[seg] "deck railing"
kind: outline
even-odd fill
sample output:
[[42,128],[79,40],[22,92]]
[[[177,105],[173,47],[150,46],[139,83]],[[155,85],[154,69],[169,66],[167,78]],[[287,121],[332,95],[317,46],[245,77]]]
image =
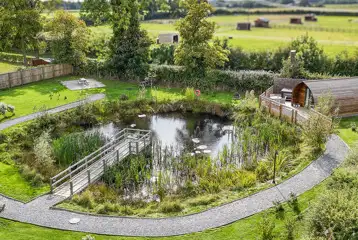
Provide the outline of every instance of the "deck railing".
[[75,187],[77,189],[82,186],[73,186],[74,181],[81,174],[91,168],[99,169],[103,169],[103,171],[98,171],[91,176],[87,172],[89,181],[90,182],[98,178],[104,171],[106,167],[112,165],[115,160],[119,161],[127,156],[131,154],[137,154],[151,144],[151,138],[152,134],[150,130],[129,129],[127,127],[115,135],[110,142],[105,145],[81,160],[73,164],[55,176],[50,179],[50,184],[52,193],[61,188],[63,185],[70,184],[71,196],[73,193]]
[[259,96],[259,103],[260,107],[264,107],[271,115],[279,117],[279,118],[295,124],[301,125],[306,121],[308,120],[311,115],[315,114],[320,116],[323,122],[332,126],[332,119],[318,112],[313,109],[308,109],[305,111],[301,111],[298,109],[288,106],[287,105],[274,100],[270,98],[270,94],[274,93],[273,92],[273,87],[271,87],[268,89],[263,93]]

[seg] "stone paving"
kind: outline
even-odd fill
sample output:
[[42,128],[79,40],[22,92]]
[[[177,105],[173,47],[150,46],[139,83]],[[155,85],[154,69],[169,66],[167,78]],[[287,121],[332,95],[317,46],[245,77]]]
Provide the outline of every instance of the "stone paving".
[[105,94],[94,94],[83,100],[71,103],[54,108],[43,112],[39,112],[28,115],[10,120],[2,123],[0,123],[0,130],[4,130],[5,129],[21,123],[35,119],[45,113],[53,114],[68,110],[79,106],[85,103],[92,102],[103,99],[105,98]]
[[[349,150],[348,146],[336,135],[332,135],[327,143],[326,151],[322,156],[297,175],[274,187],[242,199],[196,214],[180,217],[164,218],[158,219],[140,218],[100,216],[89,215],[60,210],[51,209],[51,207],[64,199],[63,197],[46,195],[38,198],[31,202],[26,204],[0,196],[0,202],[7,204],[4,212],[0,213],[0,217],[13,220],[52,228],[100,234],[130,236],[170,236],[179,235],[197,232],[226,225],[273,207],[273,201],[286,201],[291,193],[299,195],[309,190],[330,176],[335,168],[339,166],[344,160]],[[70,224],[69,220],[73,218],[80,218],[79,224]]]

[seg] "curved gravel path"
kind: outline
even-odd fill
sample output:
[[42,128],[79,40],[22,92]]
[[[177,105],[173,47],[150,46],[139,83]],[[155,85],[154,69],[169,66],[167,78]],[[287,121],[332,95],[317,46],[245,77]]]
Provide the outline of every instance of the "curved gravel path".
[[78,101],[64,105],[51,109],[41,112],[34,113],[32,114],[17,118],[1,123],[0,124],[0,130],[4,130],[5,129],[21,123],[35,119],[40,116],[42,115],[40,114],[47,113],[52,114],[57,113],[71,109],[79,106],[84,104],[85,103],[92,102],[103,99],[105,98],[105,94],[94,94],[83,100]]
[[[4,212],[0,213],[0,217],[13,220],[52,228],[92,233],[97,234],[135,236],[168,236],[179,235],[197,232],[226,225],[273,207],[273,201],[287,201],[291,192],[299,195],[309,190],[330,176],[335,168],[339,166],[344,160],[349,150],[348,146],[336,135],[332,135],[327,143],[327,147],[325,153],[300,173],[280,184],[274,187],[250,196],[225,205],[214,208],[200,213],[187,216],[160,219],[130,218],[123,217],[95,216],[88,215],[59,210],[52,210],[51,207],[62,200],[60,197],[47,195],[38,198],[31,202],[26,204],[0,196],[0,201],[5,203],[6,207]],[[68,222],[72,218],[80,218],[81,220],[78,224],[72,225]]]

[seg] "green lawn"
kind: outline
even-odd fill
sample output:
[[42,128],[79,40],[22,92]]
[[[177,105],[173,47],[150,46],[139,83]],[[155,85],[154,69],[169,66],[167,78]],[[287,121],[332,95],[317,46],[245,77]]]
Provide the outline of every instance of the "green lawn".
[[0,162],[0,193],[14,198],[22,201],[26,202],[44,193],[49,192],[49,188],[47,186],[43,187],[35,188],[30,185],[28,181],[27,181],[21,176],[17,167]]
[[[276,219],[275,217],[274,211],[271,209],[226,226],[221,228],[205,231],[200,233],[191,234],[182,236],[162,238],[153,238],[160,240],[168,239],[173,240],[228,240],[237,239],[254,240],[259,239],[259,224],[263,216],[267,214],[274,221],[276,226],[274,232],[277,240],[284,231],[284,224],[285,220]],[[22,240],[23,239],[39,240],[48,239],[58,239],[69,240],[80,239],[87,234],[83,233],[55,230],[46,228],[0,219],[0,239]],[[301,195],[298,199],[301,212],[306,211],[310,205],[323,190],[324,188],[324,183]],[[138,240],[151,239],[149,238],[123,237],[117,237],[96,235],[92,235],[97,240]],[[297,239],[301,239],[305,234],[306,224],[296,224],[296,233]],[[284,204],[285,212],[285,219],[288,219],[296,215],[288,205],[289,204]],[[304,223],[303,221],[299,223]]]
[[20,67],[20,65],[7,63],[5,62],[0,62],[0,74],[3,73],[15,71]]
[[[353,146],[356,144],[354,143],[358,143],[358,117],[351,117],[349,118],[343,118],[340,123],[339,128],[339,135],[348,145]],[[356,132],[352,131],[351,124],[354,123],[356,124],[357,128]]]
[[[78,79],[80,77],[63,77],[61,78],[47,80],[10,89],[0,91],[0,101],[15,106],[16,110],[16,114],[13,116],[8,115],[7,118],[0,118],[0,122],[13,118],[27,115],[45,108],[53,108],[65,104],[80,100],[91,94],[100,93],[105,93],[109,100],[119,99],[120,95],[124,94],[128,95],[130,99],[134,99],[138,96],[139,88],[137,84],[108,80],[99,80],[107,86],[102,89],[96,89],[80,91],[71,91],[67,89],[60,83],[61,81]],[[155,88],[158,96],[158,100],[165,98],[170,99],[179,99],[184,98],[183,89],[179,88],[160,88]],[[215,102],[230,102],[233,95],[230,93],[218,92],[214,95],[204,92],[202,95],[202,99]],[[146,96],[150,98],[150,90],[148,90]],[[49,96],[53,94],[52,98]]]

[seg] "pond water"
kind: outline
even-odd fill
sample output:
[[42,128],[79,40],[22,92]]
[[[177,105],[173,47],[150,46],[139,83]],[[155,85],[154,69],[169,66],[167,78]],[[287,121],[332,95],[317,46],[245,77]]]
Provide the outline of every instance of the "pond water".
[[112,123],[100,126],[96,129],[106,137],[106,139],[110,139],[123,128],[130,127],[141,129],[152,130],[156,139],[161,144],[163,149],[164,147],[172,148],[176,151],[196,152],[207,153],[214,157],[222,150],[225,145],[230,146],[233,140],[233,135],[231,131],[233,128],[232,122],[221,118],[206,114],[196,114],[188,113],[184,114],[180,113],[171,113],[169,114],[162,114],[150,116],[146,116],[142,118],[138,117],[135,119],[133,123],[125,126],[117,126]]

